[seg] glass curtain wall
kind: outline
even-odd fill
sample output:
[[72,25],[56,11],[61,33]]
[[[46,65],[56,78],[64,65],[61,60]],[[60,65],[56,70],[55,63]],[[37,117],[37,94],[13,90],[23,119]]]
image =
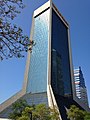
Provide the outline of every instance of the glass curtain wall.
[[52,46],[51,44],[52,48],[52,66],[51,64],[52,68],[51,66],[52,76],[51,74],[52,78],[52,87],[55,93],[59,95],[66,96],[70,95],[72,94],[71,85],[71,79],[70,66],[69,55],[68,40],[68,29],[64,24],[60,18],[53,9],[52,14]]
[[49,30],[49,19],[50,9],[49,9],[45,11],[40,14],[34,18],[34,24],[33,39],[35,43],[35,47],[34,45],[33,50],[30,56],[31,57],[30,60],[30,66],[29,70],[28,77],[27,92],[33,93],[46,92],[47,90],[47,72],[48,56],[48,46]]

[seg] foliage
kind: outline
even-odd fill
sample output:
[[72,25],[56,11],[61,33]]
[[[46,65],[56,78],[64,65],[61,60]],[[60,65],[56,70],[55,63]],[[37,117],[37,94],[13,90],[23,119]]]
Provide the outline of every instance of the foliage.
[[17,120],[20,116],[21,117],[23,110],[24,112],[25,107],[29,106],[28,105],[26,101],[22,99],[20,99],[20,100],[14,103],[13,104],[11,110],[12,108],[12,111],[9,116],[10,120],[11,119]]
[[34,108],[30,106],[26,107],[25,107],[24,111],[23,109],[21,116],[16,120],[30,120],[30,116],[31,118],[30,114],[31,115]]
[[85,117],[84,115],[84,120],[90,120],[90,113],[88,112],[84,112]]
[[56,106],[53,107],[55,108],[50,108],[50,111],[52,120],[60,120],[59,114],[58,110]]
[[90,113],[87,112],[79,109],[79,108],[74,105],[73,104],[70,108],[68,113],[67,114],[69,119],[72,120],[90,120]]
[[36,105],[31,106],[27,105],[26,101],[22,100],[21,100],[17,102],[12,105],[12,113],[10,113],[9,118],[15,120],[30,120],[30,117],[32,117],[32,120],[59,120],[59,116],[58,112],[56,108],[52,109],[48,107],[44,104],[39,104],[35,106]]
[[34,112],[33,113],[33,119],[35,120],[39,119],[40,120],[50,120],[51,118],[50,113],[50,109],[48,107],[47,108],[45,104],[38,104],[40,105],[36,105],[35,108]]
[[22,1],[23,0],[0,0],[0,60],[3,60],[5,58],[7,59],[13,57],[13,56],[16,57],[23,57],[23,53],[22,55],[23,52],[28,50],[28,45],[32,45],[32,42],[30,42],[28,37],[24,35],[23,36],[23,32],[21,28],[16,26],[16,25],[11,24],[11,20],[12,20],[21,12],[19,11],[25,7]]

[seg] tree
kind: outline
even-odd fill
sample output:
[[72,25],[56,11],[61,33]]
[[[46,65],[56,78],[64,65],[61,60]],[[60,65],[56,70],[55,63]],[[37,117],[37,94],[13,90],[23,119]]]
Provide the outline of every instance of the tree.
[[69,119],[72,120],[90,120],[90,113],[79,109],[79,108],[74,105],[72,105],[69,110],[67,114]]
[[74,105],[72,105],[69,110],[68,114],[68,118],[72,120],[84,120],[84,112]]
[[32,118],[32,120],[59,120],[59,114],[56,108],[52,109],[48,107],[44,104],[41,104],[29,106],[25,100],[20,100],[16,102],[12,105],[12,113],[10,113],[9,118],[15,120],[30,120],[30,115]]
[[56,106],[53,107],[55,108],[50,108],[50,111],[52,120],[60,120],[60,118],[58,110]]
[[51,109],[44,104],[39,104],[35,106],[33,106],[25,107],[24,111],[22,113],[21,117],[20,117],[16,120],[30,120],[30,116],[32,113],[32,120],[59,120],[59,115],[56,109]]
[[17,102],[13,103],[12,108],[11,107],[12,111],[9,116],[10,119],[18,120],[17,119],[22,116],[22,112],[24,111],[25,107],[29,106],[28,105],[26,101],[22,99],[18,100]]
[[31,117],[34,117],[30,115],[32,115],[32,114],[34,110],[34,107],[32,106],[27,106],[29,107],[25,107],[25,108],[22,112],[21,116],[17,118],[19,119],[16,120],[31,120]]
[[36,105],[35,108],[34,112],[33,113],[33,119],[35,120],[39,119],[37,120],[51,120],[50,109],[48,107],[47,108],[45,104],[38,104],[40,105]]
[[3,60],[5,58],[7,59],[13,57],[13,56],[16,57],[23,57],[23,52],[28,50],[28,46],[30,46],[29,50],[33,49],[31,48],[33,44],[33,41],[30,42],[29,38],[27,36],[23,35],[23,32],[21,28],[16,26],[16,25],[11,24],[11,20],[12,20],[20,13],[20,9],[23,9],[25,7],[22,1],[23,0],[0,0],[0,60]]
[[84,120],[90,120],[90,113],[88,112],[84,112],[85,117],[84,115]]

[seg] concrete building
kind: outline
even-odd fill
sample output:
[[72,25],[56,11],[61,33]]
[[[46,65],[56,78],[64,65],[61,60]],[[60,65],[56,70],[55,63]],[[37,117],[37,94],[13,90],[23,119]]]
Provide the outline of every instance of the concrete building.
[[35,45],[33,48],[32,53],[28,52],[28,56],[26,65],[26,69],[24,83],[22,90],[0,105],[0,117],[7,117],[11,110],[12,103],[16,101],[21,98],[27,100],[28,104],[35,104],[44,103],[49,106],[52,107],[57,106],[58,109],[60,113],[60,119],[63,120],[67,120],[67,115],[66,113],[68,108],[70,108],[70,105],[75,104],[83,109],[87,110],[90,109],[86,106],[80,101],[78,99],[76,96],[74,81],[72,60],[70,42],[69,29],[69,25],[61,14],[52,2],[53,1],[49,1],[34,11],[34,12],[32,20],[32,25],[30,39],[34,41]]
[[87,91],[85,84],[85,82],[81,68],[81,67],[74,69],[74,75],[75,83],[76,95],[82,102],[88,106],[88,102]]

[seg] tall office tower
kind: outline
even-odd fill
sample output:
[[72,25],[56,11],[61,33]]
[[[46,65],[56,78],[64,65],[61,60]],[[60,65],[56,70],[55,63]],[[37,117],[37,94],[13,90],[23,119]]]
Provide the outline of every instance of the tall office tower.
[[85,84],[85,82],[81,68],[82,67],[78,67],[80,68],[74,69],[74,75],[75,83],[76,95],[82,102],[88,106],[88,102],[87,91]]
[[48,106],[54,107],[55,105],[59,109],[61,120],[67,120],[67,116],[66,112],[69,107],[70,109],[70,105],[73,104],[79,105],[83,108],[88,109],[88,108],[78,101],[77,97],[75,95],[75,89],[73,73],[73,69],[71,55],[70,41],[69,32],[69,25],[52,2],[53,1],[49,1],[34,11],[32,22],[32,25],[30,39],[34,41],[35,45],[32,49],[32,53],[28,52],[28,56],[27,60],[25,76],[24,85],[22,90],[14,96],[1,105],[1,112],[0,116],[6,116],[9,114],[8,111],[10,112],[10,107],[12,102],[13,103],[20,98],[26,99],[29,105],[30,104],[35,104],[44,103]]

